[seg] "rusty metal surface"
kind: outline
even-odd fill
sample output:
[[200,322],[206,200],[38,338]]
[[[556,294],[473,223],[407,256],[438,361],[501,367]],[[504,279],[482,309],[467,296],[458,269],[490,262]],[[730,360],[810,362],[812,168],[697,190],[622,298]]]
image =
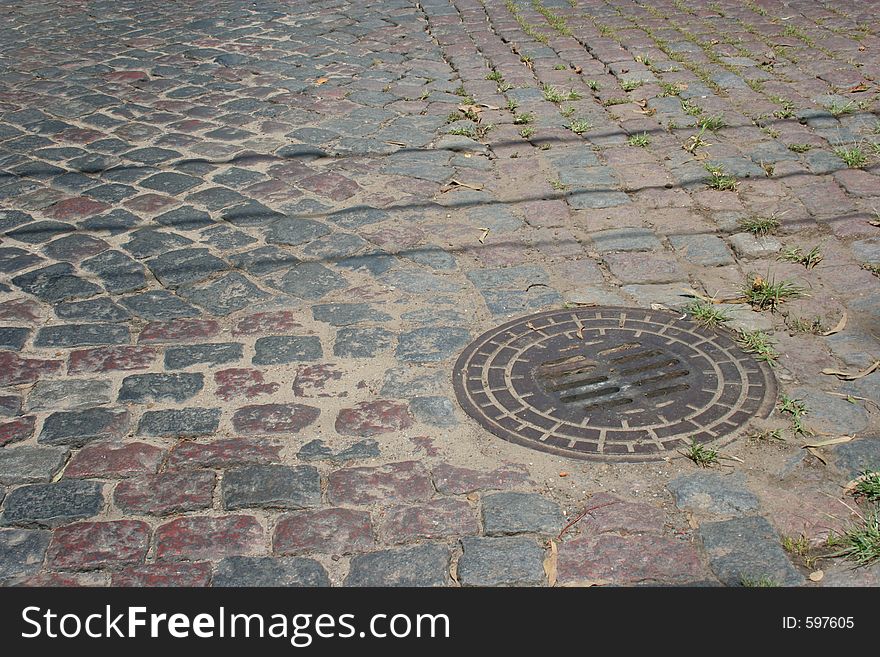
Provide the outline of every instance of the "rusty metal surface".
[[768,416],[776,399],[776,383],[769,366],[744,352],[726,333],[707,330],[671,312],[618,307],[595,307],[544,312],[517,319],[484,333],[462,352],[452,373],[457,399],[465,411],[493,434],[520,445],[573,458],[630,461],[647,461],[674,455],[692,440],[716,446],[728,443],[752,418]]

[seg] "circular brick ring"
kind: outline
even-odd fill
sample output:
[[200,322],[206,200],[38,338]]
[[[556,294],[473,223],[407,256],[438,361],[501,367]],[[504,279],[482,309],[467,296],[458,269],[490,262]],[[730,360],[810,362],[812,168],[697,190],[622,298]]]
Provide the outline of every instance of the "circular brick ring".
[[692,440],[717,447],[730,441],[752,418],[768,416],[776,400],[776,383],[769,366],[744,352],[726,333],[707,330],[671,312],[618,307],[596,307],[543,312],[517,319],[484,333],[467,347],[456,362],[453,378],[457,399],[466,412],[497,437],[531,448],[573,458],[621,461],[648,461],[675,455]]

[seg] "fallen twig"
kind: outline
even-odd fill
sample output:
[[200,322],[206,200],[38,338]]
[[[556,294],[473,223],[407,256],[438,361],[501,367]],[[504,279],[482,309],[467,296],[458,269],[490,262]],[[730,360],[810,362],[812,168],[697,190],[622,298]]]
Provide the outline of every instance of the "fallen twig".
[[603,507],[617,503],[612,501],[586,509],[564,527],[557,536],[556,541],[561,540],[562,536],[573,526],[591,512]]

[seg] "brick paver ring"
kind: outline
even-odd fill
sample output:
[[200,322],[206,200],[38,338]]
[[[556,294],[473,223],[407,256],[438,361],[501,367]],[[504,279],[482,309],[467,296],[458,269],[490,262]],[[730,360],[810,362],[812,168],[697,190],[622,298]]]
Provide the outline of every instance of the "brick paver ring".
[[457,361],[453,372],[455,392],[463,409],[493,434],[520,445],[573,458],[624,461],[648,461],[673,456],[692,440],[718,447],[731,441],[752,418],[768,416],[776,400],[776,383],[769,365],[744,352],[727,333],[703,328],[671,312],[619,307],[593,307],[543,312],[517,319],[484,333],[466,348]]

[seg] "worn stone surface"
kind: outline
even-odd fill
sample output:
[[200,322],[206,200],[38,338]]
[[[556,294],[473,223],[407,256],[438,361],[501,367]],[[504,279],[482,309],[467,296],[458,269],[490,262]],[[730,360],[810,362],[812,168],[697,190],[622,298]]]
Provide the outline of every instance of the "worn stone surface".
[[744,585],[745,581],[758,581],[765,577],[778,585],[789,586],[801,584],[804,578],[793,566],[783,550],[778,536],[766,519],[759,516],[748,516],[731,520],[702,524],[699,533],[710,560],[710,566],[717,577],[724,583],[730,586]]
[[305,510],[282,517],[275,529],[273,540],[274,553],[283,554],[313,553],[343,555],[355,552],[364,552],[370,550],[375,544],[370,514],[366,512],[341,508],[330,508],[317,510]]
[[32,484],[19,487],[10,492],[4,502],[3,512],[0,516],[0,524],[34,527],[53,527],[97,515],[100,511],[104,502],[101,484],[93,481],[63,480],[56,483]]
[[441,545],[426,544],[418,546],[373,552],[353,557],[349,573],[345,581],[346,586],[417,587],[443,586],[447,584],[450,555],[449,549]]
[[230,510],[254,507],[295,509],[320,505],[321,498],[321,482],[317,469],[312,466],[251,465],[225,471],[222,489],[223,507]]
[[545,575],[543,565],[544,552],[533,539],[522,537],[505,537],[491,538],[473,537],[462,539],[463,553],[458,562],[458,573],[461,584],[465,586],[540,586],[545,584]]
[[712,473],[697,472],[692,474],[680,476],[667,485],[675,497],[677,507],[688,510],[723,515],[745,515],[755,511],[758,507],[758,499],[745,485],[742,477]]
[[16,583],[38,572],[42,565],[51,536],[49,531],[42,530],[7,528],[0,528],[0,584],[7,585]]
[[217,587],[305,587],[330,586],[330,581],[325,570],[318,562],[312,559],[292,557],[255,557],[231,556],[223,559],[218,565],[212,584]]
[[67,460],[68,450],[63,448],[43,447],[36,447],[26,446],[11,447],[0,450],[0,484],[45,483],[51,481]]
[[560,532],[564,524],[561,511],[556,504],[539,495],[509,492],[511,493],[496,493],[483,497],[481,505],[484,529],[487,534],[512,534],[533,532],[547,534]]

